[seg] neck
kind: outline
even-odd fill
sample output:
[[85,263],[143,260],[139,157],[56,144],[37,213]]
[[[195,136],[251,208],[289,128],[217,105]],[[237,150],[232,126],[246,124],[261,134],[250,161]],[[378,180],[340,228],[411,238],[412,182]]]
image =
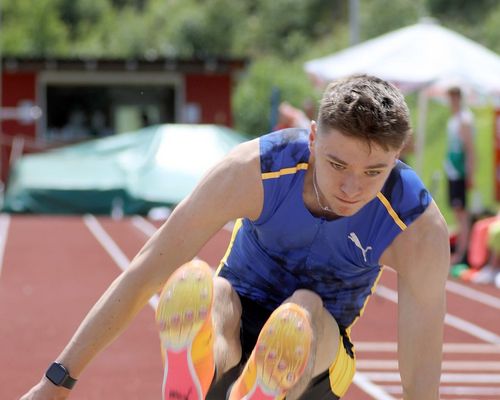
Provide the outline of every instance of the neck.
[[317,186],[317,184],[315,168],[313,168],[313,175],[312,179],[313,187],[316,199],[318,205],[321,210],[329,213],[334,214],[334,212],[329,206],[325,206],[321,203],[320,196]]

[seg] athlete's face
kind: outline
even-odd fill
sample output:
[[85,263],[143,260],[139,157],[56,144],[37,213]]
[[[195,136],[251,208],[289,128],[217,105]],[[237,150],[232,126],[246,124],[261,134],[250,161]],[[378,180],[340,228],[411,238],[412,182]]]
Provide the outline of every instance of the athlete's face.
[[320,199],[323,206],[327,206],[340,216],[349,216],[354,214],[375,197],[382,188],[399,155],[399,150],[385,150],[373,143],[370,145],[362,140],[344,135],[339,131],[333,129],[327,132],[317,133],[315,121],[311,125],[310,142],[310,149],[316,177],[316,181]]

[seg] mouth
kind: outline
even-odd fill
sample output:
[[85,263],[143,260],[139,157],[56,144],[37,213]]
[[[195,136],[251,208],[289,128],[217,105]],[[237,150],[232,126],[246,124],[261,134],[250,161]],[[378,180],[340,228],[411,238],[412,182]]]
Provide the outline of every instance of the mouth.
[[336,196],[336,199],[342,203],[350,205],[353,205],[359,202],[358,200],[353,201],[351,200],[347,200]]

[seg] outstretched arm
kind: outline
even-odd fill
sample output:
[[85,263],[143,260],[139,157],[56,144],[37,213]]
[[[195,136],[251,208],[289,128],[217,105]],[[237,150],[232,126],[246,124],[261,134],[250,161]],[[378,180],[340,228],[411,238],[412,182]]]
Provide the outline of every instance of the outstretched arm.
[[398,274],[398,350],[399,366],[405,400],[417,400],[421,399],[438,400],[441,369],[443,332],[445,309],[445,285],[448,274],[449,262],[449,243],[446,225],[436,205],[432,203],[425,212],[396,239],[385,256],[384,262],[394,268]]
[[[207,241],[227,222],[240,217],[258,218],[262,205],[262,190],[257,140],[239,146],[207,174],[191,195],[178,205],[167,221],[144,246],[132,261],[130,267],[115,280],[89,312],[68,344],[57,358],[69,371],[74,378],[78,378],[84,369],[98,353],[108,346],[122,332],[145,305],[150,297],[157,292],[175,269],[193,258]],[[68,396],[69,390],[57,387],[44,378],[37,385],[21,399],[63,399]]]

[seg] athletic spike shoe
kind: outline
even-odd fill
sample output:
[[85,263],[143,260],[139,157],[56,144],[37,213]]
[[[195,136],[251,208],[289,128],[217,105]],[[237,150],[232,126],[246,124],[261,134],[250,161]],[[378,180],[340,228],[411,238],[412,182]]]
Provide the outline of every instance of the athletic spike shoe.
[[159,328],[164,364],[164,373],[162,389],[163,400],[203,400],[212,382],[215,370],[213,351],[213,329],[211,317],[211,311],[213,300],[213,291],[212,270],[204,261],[194,260],[178,268],[167,281],[161,293],[156,313],[156,320]]
[[313,333],[305,310],[296,304],[286,303],[277,308],[271,315],[260,332],[256,345],[242,373],[233,386],[229,396],[229,400],[281,400],[285,398],[286,392],[296,384],[306,368],[308,362]]

